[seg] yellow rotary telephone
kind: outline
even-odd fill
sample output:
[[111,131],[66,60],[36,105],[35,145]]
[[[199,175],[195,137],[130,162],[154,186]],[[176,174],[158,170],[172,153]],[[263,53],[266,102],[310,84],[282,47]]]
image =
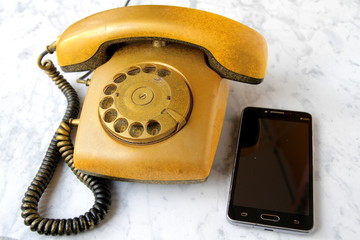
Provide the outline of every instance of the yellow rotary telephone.
[[[30,225],[31,229],[46,234],[69,234],[89,230],[104,217],[110,204],[110,195],[104,181],[98,177],[129,181],[157,183],[187,183],[204,181],[209,175],[219,139],[226,107],[229,83],[227,79],[248,83],[259,84],[265,76],[267,57],[267,47],[264,38],[258,33],[246,26],[218,15],[193,9],[179,7],[150,5],[152,6],[135,6],[110,10],[90,16],[70,26],[40,57],[38,63],[41,68],[46,71],[68,98],[69,105],[64,118],[49,148],[43,164],[25,196],[22,207],[25,224]],[[71,220],[49,219],[40,217],[37,212],[37,204],[50,179],[57,160],[61,155],[77,176],[95,192],[95,204],[87,213]],[[60,74],[49,60],[41,61],[46,54],[56,52],[60,68],[66,72],[95,70],[91,80],[81,80],[89,87],[79,120],[77,119],[78,101],[76,93]],[[71,143],[70,132],[71,126],[78,126],[74,149]]]

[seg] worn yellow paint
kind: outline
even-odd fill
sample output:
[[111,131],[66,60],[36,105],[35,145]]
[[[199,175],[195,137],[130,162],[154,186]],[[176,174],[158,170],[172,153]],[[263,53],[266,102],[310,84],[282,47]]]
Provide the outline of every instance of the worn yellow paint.
[[267,61],[267,47],[265,39],[258,33],[252,29],[240,23],[222,16],[207,12],[188,8],[170,6],[142,5],[113,9],[95,14],[77,22],[68,28],[58,39],[56,44],[58,61],[64,71],[79,71],[93,69],[108,61],[106,50],[110,45],[132,41],[147,40],[162,40],[190,45],[199,48],[206,53],[210,67],[223,77],[230,79],[251,83],[259,83],[265,77]]

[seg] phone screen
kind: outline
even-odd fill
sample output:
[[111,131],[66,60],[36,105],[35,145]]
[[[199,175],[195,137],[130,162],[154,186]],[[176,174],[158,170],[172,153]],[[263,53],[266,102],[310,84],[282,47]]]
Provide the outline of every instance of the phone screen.
[[229,217],[241,221],[247,221],[258,224],[272,225],[287,228],[308,228],[310,220],[312,226],[312,145],[311,116],[306,113],[278,110],[251,108],[247,108],[243,114],[235,168],[229,205]]

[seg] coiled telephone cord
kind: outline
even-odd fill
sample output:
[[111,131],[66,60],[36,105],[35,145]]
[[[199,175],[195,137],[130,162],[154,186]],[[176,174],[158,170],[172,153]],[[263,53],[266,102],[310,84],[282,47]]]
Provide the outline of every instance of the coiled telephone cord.
[[[71,141],[70,133],[71,129],[70,124],[71,120],[77,117],[79,110],[79,101],[77,93],[58,71],[51,60],[46,60],[42,62],[44,56],[55,51],[55,44],[47,46],[47,50],[42,53],[39,57],[38,62],[39,67],[46,72],[66,97],[68,103],[66,111],[59,127],[53,137],[47,151],[42,163],[36,175],[28,188],[23,199],[21,208],[22,212],[21,215],[24,219],[24,224],[30,226],[31,231],[36,231],[40,234],[51,235],[76,234],[93,228],[104,218],[108,211],[111,204],[111,195],[107,184],[105,180],[82,173],[74,167],[73,156],[74,147]],[[38,210],[38,206],[40,199],[52,177],[60,157],[64,160],[78,179],[82,182],[94,193],[95,201],[94,205],[84,214],[78,217],[71,219],[51,219],[40,216]]]

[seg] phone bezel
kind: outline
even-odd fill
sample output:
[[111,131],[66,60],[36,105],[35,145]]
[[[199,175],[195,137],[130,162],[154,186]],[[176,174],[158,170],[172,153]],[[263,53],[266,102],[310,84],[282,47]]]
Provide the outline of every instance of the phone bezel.
[[[227,219],[232,223],[245,225],[266,230],[270,230],[309,234],[313,228],[314,224],[313,177],[313,145],[312,122],[312,117],[309,113],[296,111],[253,107],[248,107],[243,110],[240,125],[236,149],[234,165],[229,193],[227,215]],[[240,153],[239,145],[241,132],[243,127],[243,121],[245,114],[249,111],[256,111],[257,115],[261,118],[269,119],[290,121],[307,122],[309,127],[309,173],[309,189],[310,195],[309,212],[309,216],[305,215],[266,210],[264,209],[239,206],[233,204],[233,195],[236,184],[234,180],[238,173],[238,168]],[[281,218],[277,221],[265,220],[261,218],[261,214],[268,214],[278,216]]]

